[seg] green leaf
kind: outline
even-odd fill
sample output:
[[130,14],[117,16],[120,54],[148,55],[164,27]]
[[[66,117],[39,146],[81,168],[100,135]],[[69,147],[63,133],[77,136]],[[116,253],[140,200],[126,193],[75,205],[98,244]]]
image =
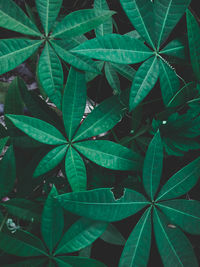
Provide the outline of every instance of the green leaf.
[[61,162],[65,155],[68,147],[68,145],[64,144],[66,145],[61,145],[57,146],[45,155],[39,163],[36,168],[34,172],[33,177],[37,177],[41,175],[46,173],[51,170],[55,167]]
[[119,199],[115,199],[114,194],[109,188],[90,190],[89,191],[69,193],[58,196],[57,199],[64,209],[65,209],[80,216],[84,216],[91,219],[95,220],[111,222],[121,220],[130,216],[134,214],[146,206],[148,203],[144,196],[137,192],[130,189],[125,189],[123,196]]
[[0,162],[0,200],[3,196],[4,198],[13,188],[16,177],[15,157],[15,155],[13,150],[13,146],[11,145],[8,149]]
[[75,11],[66,16],[61,22],[57,24],[57,25],[53,31],[52,36],[58,38],[58,37],[71,38],[85,33],[93,29],[101,24],[112,16],[116,12],[112,11],[97,10],[91,9],[83,9],[85,10],[81,10]]
[[[64,256],[60,256],[55,258],[59,267],[78,267],[82,266],[93,267],[107,267],[104,264],[94,259],[84,258],[86,257]],[[67,263],[68,265],[65,264]]]
[[38,141],[42,143],[53,145],[57,145],[67,143],[67,141],[63,136],[55,127],[50,124],[43,121],[42,120],[26,116],[20,115],[6,115],[6,117],[10,119],[17,128],[18,128],[29,136]]
[[[98,26],[95,30],[96,37],[97,36],[102,36],[106,34],[111,34],[113,31],[113,27],[112,18],[107,19],[103,24],[102,24]],[[96,9],[98,13],[99,11],[100,10],[109,10],[109,7],[106,0],[94,0],[94,9]]]
[[154,135],[154,137],[151,142],[146,153],[143,169],[143,184],[146,192],[152,201],[153,200],[156,193],[160,184],[161,174],[162,176],[163,158],[163,149],[162,142],[159,131]]
[[156,40],[157,48],[159,48],[169,35],[180,19],[183,15],[191,1],[192,0],[186,0],[182,1],[178,0],[155,0],[154,3],[154,7],[155,25],[153,30],[154,30]]
[[3,137],[5,138],[1,138],[0,141],[0,155],[7,142],[9,138],[10,137]]
[[159,67],[157,57],[151,57],[151,58],[144,62],[139,68],[134,78],[130,93],[129,104],[130,111],[134,109],[148,94],[154,86],[158,78],[159,74]]
[[17,198],[13,198],[5,202],[4,202],[0,204],[5,207],[9,214],[11,214],[21,219],[33,222],[35,221],[40,222],[40,206],[36,203],[27,199]]
[[177,225],[183,229],[185,231],[191,234],[200,234],[200,202],[198,201],[192,200],[179,199],[175,200],[165,201],[161,203],[158,203],[157,205],[173,224]]
[[92,72],[97,73],[99,73],[99,70],[95,67],[94,62],[90,60],[86,60],[85,58],[77,56],[68,51],[63,44],[63,43],[56,40],[56,42],[50,41],[51,44],[60,58],[61,58],[66,62],[71,65],[75,68],[80,70]]
[[40,0],[36,0],[36,4],[37,10],[39,14],[46,36],[48,36],[48,34],[50,31],[57,17],[61,7],[63,1],[61,0],[45,0],[47,1]]
[[67,178],[72,189],[72,191],[77,191],[86,190],[87,186],[87,178],[85,165],[82,158],[76,150],[70,146],[67,153],[65,160],[65,170]]
[[55,197],[59,195],[58,194],[56,188],[53,186],[51,190],[45,203],[42,215],[41,227],[41,231],[43,239],[48,248],[50,255],[60,239],[62,235],[64,227],[64,222],[63,211],[61,207],[55,199]]
[[85,141],[80,143],[76,143],[75,142],[74,147],[87,158],[90,160],[103,167],[115,170],[138,170],[139,166],[141,165],[141,161],[140,156],[129,149],[118,144],[110,141],[104,140],[91,140],[93,141],[88,140],[90,141]]
[[0,240],[1,238],[0,246],[1,250],[13,255],[24,257],[38,256],[47,255],[46,250],[41,240],[39,239],[35,236],[28,232],[22,230],[18,230],[14,233],[10,233],[7,229],[6,232],[0,232]]
[[88,56],[88,57],[110,62],[124,64],[132,64],[141,62],[150,57],[154,53],[140,41],[131,37],[123,35],[115,34],[109,34],[102,37],[98,37],[87,41],[73,49],[71,51],[78,54]]
[[120,86],[120,81],[118,76],[115,70],[112,66],[111,63],[107,62],[105,64],[105,75],[108,82],[111,87],[114,91],[114,94],[120,94],[121,91]]
[[39,78],[41,85],[45,92],[53,103],[60,109],[61,109],[62,90],[64,81],[63,76],[63,71],[61,63],[59,59],[54,51],[48,43],[47,41],[40,57],[38,66],[38,70]]
[[180,86],[179,78],[178,77],[173,69],[161,60],[159,62],[159,74],[161,90],[163,101],[166,106],[168,106],[170,101],[179,90]]
[[154,35],[153,37],[154,31],[154,23],[152,23],[153,17],[154,19],[153,10],[153,4],[151,1],[147,0],[120,0],[121,5],[129,19],[134,27],[138,32],[145,40],[151,46],[154,48]]
[[112,67],[114,67],[115,70],[121,75],[131,81],[133,81],[134,77],[136,73],[136,70],[129,66],[130,65],[119,64],[111,63]]
[[158,195],[158,197],[155,201],[166,200],[173,198],[178,197],[186,193],[195,185],[198,180],[200,176],[200,158],[197,158],[197,159],[193,161],[189,164],[180,170],[171,177],[162,188]]
[[92,221],[92,220],[85,218],[81,218],[72,225],[67,231],[62,238],[55,252],[55,255],[75,252],[88,246],[93,243],[96,239],[100,237],[100,236],[105,230],[107,226],[107,223],[103,222]]
[[191,62],[193,69],[197,79],[200,81],[200,28],[198,23],[192,14],[188,9],[186,13],[187,19],[187,23],[188,37],[190,56]]
[[174,228],[169,227],[169,223],[161,213],[155,209],[154,212],[153,223],[154,221],[154,229],[157,246],[163,262],[164,266],[177,266],[183,267],[192,266],[197,267],[198,265],[194,252],[191,245],[189,241],[183,233],[177,228],[172,227]]
[[173,40],[163,48],[160,52],[160,54],[163,54],[169,56],[177,57],[181,59],[185,59],[185,53],[186,47],[185,47],[183,42],[181,40],[177,39]]
[[63,116],[63,120],[65,128],[66,133],[69,140],[71,140],[80,122],[83,117],[86,103],[86,95],[87,91],[86,87],[85,74],[71,67],[71,68],[68,75],[67,83],[64,90],[62,109]]
[[13,69],[23,62],[35,52],[40,45],[41,45],[42,41],[23,39],[1,39],[0,42],[0,75],[9,71]]
[[102,240],[110,244],[117,245],[124,245],[126,242],[125,238],[122,235],[116,227],[110,223],[109,223],[106,229],[100,237]]
[[31,35],[40,36],[42,35],[38,30],[37,28],[32,22],[25,14],[22,10],[15,2],[10,0],[4,1],[5,0],[0,0],[0,27],[1,27],[27,35]]
[[121,256],[119,264],[119,267],[123,267],[128,266],[126,267],[143,266],[147,266],[151,245],[151,208],[150,208],[145,211],[145,212],[139,221],[130,235],[126,243]]
[[114,97],[109,98],[104,101],[95,108],[85,119],[76,133],[74,139],[73,137],[73,141],[75,141],[89,138],[90,137],[96,136],[109,130],[113,128],[122,118],[124,112],[123,107],[118,97],[114,95]]
[[10,264],[2,265],[2,267],[25,267],[30,266],[39,267],[44,266],[46,259],[44,258],[39,258],[41,259],[36,258],[34,259],[30,259],[23,261],[13,263],[15,264]]

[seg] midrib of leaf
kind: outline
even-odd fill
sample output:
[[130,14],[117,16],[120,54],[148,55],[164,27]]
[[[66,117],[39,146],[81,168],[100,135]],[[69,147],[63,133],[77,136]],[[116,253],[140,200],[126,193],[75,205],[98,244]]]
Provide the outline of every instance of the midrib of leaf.
[[40,43],[42,43],[42,41],[40,41],[36,43],[27,47],[23,48],[19,50],[17,50],[8,54],[1,56],[0,55],[0,59],[4,59],[4,58],[12,56],[14,53],[15,55],[23,52],[24,52],[32,47],[36,46]]
[[146,204],[144,205],[150,204],[150,203],[146,201],[142,202],[139,201],[135,202],[120,202],[114,203],[116,202],[109,203],[93,202],[83,202],[79,201],[67,200],[67,203],[70,203],[80,205],[80,204],[88,206],[93,205],[100,205],[105,206],[109,207],[107,206],[120,205],[141,205]]
[[169,3],[167,10],[165,14],[165,17],[163,22],[162,27],[159,38],[158,43],[158,49],[160,46],[160,42],[164,31],[165,25],[169,12],[170,8],[171,8],[172,0],[170,0]]
[[99,52],[103,52],[108,50],[119,52],[127,52],[131,53],[135,55],[136,53],[139,54],[147,54],[151,55],[153,53],[150,51],[145,51],[131,50],[116,48],[118,49],[108,49],[104,48],[106,49],[100,48],[94,48],[92,49],[86,49],[72,50],[72,52],[84,52],[94,50]]
[[0,13],[1,13],[5,16],[14,21],[15,21],[16,25],[15,23],[15,26],[20,25],[29,30],[30,31],[34,32],[38,37],[39,34],[39,36],[43,35],[39,32],[38,32],[24,24],[23,24],[19,21],[5,13],[1,10],[0,9]]
[[168,236],[165,231],[160,220],[159,216],[157,214],[156,212],[156,214],[157,218],[160,225],[162,232],[163,230],[164,235],[166,238],[166,239],[168,242],[174,253],[178,260],[182,267],[183,266],[184,267],[184,266],[176,252],[176,251],[172,243],[171,243],[169,238],[168,237]]
[[193,172],[194,174],[199,167],[196,167],[190,174],[185,177],[186,178],[180,181],[172,187],[167,191],[157,198],[156,201],[157,201],[162,198],[164,197],[162,196],[164,196],[171,191],[176,187],[180,185],[181,183],[186,182],[184,181],[188,179],[188,176],[189,178],[192,174],[193,176]]
[[47,5],[46,12],[46,28],[45,31],[46,29],[46,34],[48,34],[48,25],[49,11],[49,0],[46,0]]
[[176,51],[183,48],[183,46],[179,45],[181,46],[173,47],[175,48],[164,49],[159,52],[159,53],[163,54],[164,53],[173,52],[171,51]]
[[[76,166],[75,160],[74,159],[72,151],[73,153],[72,148],[73,150],[72,146],[70,150],[69,148],[70,151],[72,162],[74,166],[74,169],[76,173],[77,178],[78,176],[78,172]],[[77,153],[78,153],[78,152],[77,151]]]
[[131,262],[131,266],[133,266],[133,262],[136,255],[136,254],[138,247],[139,242],[141,238],[142,233],[144,229],[144,227],[148,218],[149,214],[151,210],[150,208],[149,211],[148,211],[143,224],[140,232],[139,237],[136,244],[135,248],[136,248],[133,255]]
[[53,77],[51,64],[50,57],[49,48],[49,44],[47,44],[48,59],[48,62],[50,71],[50,75],[52,82],[53,86],[54,96],[56,96],[56,92],[55,85]]
[[[168,82],[169,87],[167,88],[170,88],[171,95],[173,96],[174,94],[173,95],[173,90],[171,86],[171,83],[167,74],[165,67],[164,68],[162,64],[166,64],[167,63],[163,63],[161,60],[162,70],[164,71],[166,78]],[[169,105],[169,104],[170,103],[166,104]],[[162,56],[161,59],[162,61]]]

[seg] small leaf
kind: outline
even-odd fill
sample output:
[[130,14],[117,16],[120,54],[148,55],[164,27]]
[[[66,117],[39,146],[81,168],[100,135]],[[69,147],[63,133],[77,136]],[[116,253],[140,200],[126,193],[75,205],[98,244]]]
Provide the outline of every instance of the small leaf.
[[77,150],[90,160],[103,167],[115,170],[137,170],[141,164],[141,161],[140,156],[129,149],[118,144],[110,141],[104,140],[95,140],[93,141],[86,141],[78,143],[75,143],[74,146]]
[[164,54],[164,55],[177,57],[181,59],[185,59],[186,47],[185,47],[183,42],[181,40],[177,39],[176,39],[174,40],[173,40],[163,48],[160,52],[160,54]]
[[58,194],[56,188],[53,186],[51,190],[45,203],[42,215],[41,228],[41,230],[42,236],[49,250],[50,255],[51,254],[58,241],[59,241],[63,232],[64,224],[63,210],[55,199],[55,197],[59,195]]
[[5,138],[1,138],[0,141],[0,155],[7,142],[9,138],[10,137],[3,137]]
[[6,115],[6,117],[10,119],[17,128],[18,128],[29,136],[38,141],[42,143],[53,145],[57,145],[67,143],[67,141],[63,136],[55,127],[50,124],[43,121],[42,120],[26,116],[20,115]]
[[115,199],[113,192],[108,188],[101,189],[89,190],[89,191],[69,193],[58,196],[57,199],[64,209],[65,209],[80,216],[84,216],[91,219],[95,220],[111,222],[121,220],[130,216],[134,214],[146,206],[148,203],[144,196],[137,192],[130,189],[125,189],[123,196],[119,199]]
[[109,34],[102,37],[95,38],[87,41],[73,49],[71,51],[78,54],[88,56],[88,57],[110,62],[124,64],[132,64],[141,62],[150,57],[154,53],[148,47],[143,44],[143,42],[125,35],[122,36],[118,34]]
[[125,238],[122,235],[116,227],[110,223],[109,223],[106,229],[100,237],[102,240],[110,244],[117,245],[124,245],[126,242]]
[[59,145],[53,149],[48,153],[44,156],[37,166],[34,172],[33,177],[37,177],[41,175],[46,173],[51,170],[55,167],[61,162],[65,155],[68,147],[68,145]]

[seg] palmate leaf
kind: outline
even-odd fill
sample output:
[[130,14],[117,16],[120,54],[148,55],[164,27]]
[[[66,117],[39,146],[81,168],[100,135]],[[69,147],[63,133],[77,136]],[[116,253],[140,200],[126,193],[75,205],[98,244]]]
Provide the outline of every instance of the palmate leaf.
[[135,153],[131,150],[116,143],[106,140],[95,140],[89,141],[91,140],[82,142],[76,143],[74,143],[74,147],[82,154],[87,158],[90,160],[103,167],[115,170],[136,170],[140,167],[141,163],[141,159],[139,155]]
[[55,199],[55,197],[59,195],[58,194],[56,188],[53,186],[51,190],[45,203],[42,215],[41,227],[41,231],[43,239],[48,248],[50,254],[51,254],[58,241],[60,240],[63,230],[64,226],[64,222],[63,211],[61,207]]
[[165,200],[166,200],[180,196],[188,192],[196,183],[197,182],[200,175],[200,158],[197,158],[197,159],[193,161],[189,164],[187,165],[172,176],[165,184],[160,191],[156,200],[156,201]]
[[60,61],[55,52],[48,43],[47,41],[40,57],[38,65],[38,74],[41,85],[43,89],[52,102],[60,109],[61,109],[62,90],[64,81],[63,76],[63,72],[62,65]]
[[191,12],[188,9],[186,13],[187,15],[187,22],[188,38],[190,54],[191,63],[195,74],[197,79],[200,81],[200,28],[197,21],[195,19]]
[[90,113],[89,114],[83,122],[73,138],[73,141],[76,141],[89,138],[90,137],[96,136],[109,130],[112,128],[121,120],[124,113],[125,109],[121,103],[120,104],[120,99],[116,96],[109,98],[104,101],[100,104]]
[[71,38],[85,33],[93,29],[111,17],[116,12],[112,11],[97,10],[91,9],[86,9],[84,10],[80,10],[73,12],[68,15],[59,23],[57,25],[53,31],[52,36],[58,38]]
[[29,35],[42,36],[42,35],[39,31],[35,25],[26,15],[22,10],[13,0],[9,0],[5,1],[4,0],[0,0],[0,27],[1,27],[24,34]]
[[130,189],[125,189],[123,196],[119,199],[115,199],[114,195],[110,188],[98,189],[80,192],[69,193],[57,196],[57,199],[64,209],[65,209],[80,216],[84,216],[91,219],[95,220],[111,222],[121,220],[130,216],[134,214],[143,208],[148,205],[148,201],[144,197],[144,196],[137,192]]
[[152,200],[153,200],[159,186],[162,173],[163,159],[163,149],[162,142],[159,131],[155,134],[155,135],[150,144],[146,153],[143,169],[143,184],[146,192],[150,198]]
[[0,200],[3,196],[4,198],[13,188],[16,177],[15,155],[14,153],[13,146],[11,145],[6,152],[3,158],[0,162]]
[[164,60],[159,60],[159,74],[161,90],[163,101],[166,106],[168,106],[169,103],[174,96],[179,90],[180,84],[179,79],[176,74],[174,70],[170,68],[167,64],[162,61]]
[[93,267],[107,267],[104,264],[94,259],[87,258],[83,257],[65,256],[60,256],[55,258],[57,263],[59,267],[78,267],[82,266]]
[[100,236],[105,230],[107,226],[107,223],[94,221],[86,218],[82,218],[77,221],[69,228],[60,241],[58,245],[54,254],[55,255],[69,253],[75,252],[88,246],[93,243],[96,239],[100,237]]
[[145,40],[148,44],[154,48],[154,35],[153,37],[154,31],[154,23],[152,23],[153,13],[153,4],[151,1],[147,0],[120,0],[120,2],[126,14],[133,25],[138,32]]
[[55,127],[50,124],[43,121],[42,120],[26,116],[20,115],[6,115],[6,117],[10,119],[17,128],[18,128],[32,138],[42,143],[53,145],[65,144],[67,141],[63,136]]
[[168,227],[170,221],[166,220],[166,219],[162,213],[155,209],[154,210],[154,214],[153,219],[155,236],[158,249],[162,259],[164,266],[178,266],[182,267],[193,266],[197,267],[198,263],[192,247],[189,241],[186,237],[179,229],[180,228],[174,228]]
[[85,74],[71,67],[70,71],[69,72],[66,86],[64,90],[62,109],[63,116],[63,120],[65,128],[66,133],[69,140],[71,140],[80,122],[83,117],[86,103],[86,96],[87,92],[86,85]]
[[51,170],[59,164],[63,159],[67,151],[68,145],[60,145],[58,146],[57,146],[53,149],[44,156],[37,166],[34,172],[33,177],[37,177]]
[[95,38],[87,41],[73,49],[71,51],[78,54],[88,56],[88,57],[110,62],[122,64],[132,64],[141,62],[153,55],[153,51],[152,51],[140,41],[131,37],[125,35],[113,34],[107,34],[107,35],[100,37]]
[[169,35],[180,19],[183,15],[191,1],[192,0],[183,0],[185,1],[179,0],[155,0],[154,3],[154,10],[155,24],[154,29],[155,37],[157,48],[159,48]]
[[180,227],[185,231],[191,234],[200,234],[200,203],[199,201],[191,200],[178,199],[176,200],[165,201],[161,203],[158,203],[157,205],[173,224],[177,225]]
[[151,244],[151,230],[152,232],[151,225],[151,208],[150,208],[145,211],[145,212],[139,221],[130,235],[126,243],[121,256],[119,264],[119,267],[122,267],[147,266],[147,264],[149,256]]
[[129,107],[130,111],[134,109],[148,94],[154,86],[158,78],[159,74],[159,67],[157,57],[151,57],[151,58],[145,61],[140,67],[136,73],[135,77],[134,78],[130,93],[129,103]]
[[36,4],[37,10],[39,14],[46,36],[47,36],[51,29],[57,17],[60,10],[62,4],[62,0],[48,0],[44,1],[42,0],[36,0]]
[[83,161],[83,160],[79,154],[74,148],[70,146],[67,152],[67,154],[65,160],[65,170],[67,178],[72,189],[72,191],[77,191],[86,190],[87,186],[87,178],[85,165]]
[[35,40],[21,39],[1,39],[0,42],[0,75],[13,69],[23,62],[36,51],[39,46],[41,45],[42,41]]

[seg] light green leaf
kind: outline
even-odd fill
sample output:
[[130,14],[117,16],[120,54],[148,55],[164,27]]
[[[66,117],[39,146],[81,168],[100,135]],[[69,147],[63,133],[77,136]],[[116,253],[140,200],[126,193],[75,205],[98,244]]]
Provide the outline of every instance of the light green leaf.
[[86,57],[80,57],[75,55],[68,51],[62,43],[57,40],[54,42],[52,41],[50,42],[53,47],[60,58],[61,58],[67,63],[71,65],[75,68],[80,70],[92,72],[97,73],[99,73],[99,71],[95,66],[93,61],[85,58]]
[[36,0],[36,4],[37,10],[39,14],[46,36],[48,36],[48,34],[50,31],[57,17],[61,7],[63,1],[61,0],[40,0]]
[[8,194],[13,188],[16,177],[15,157],[15,156],[12,144],[8,149],[0,162],[0,199]]
[[78,54],[88,56],[88,57],[110,62],[122,64],[132,64],[141,62],[150,57],[154,53],[140,41],[136,39],[124,35],[122,36],[118,34],[109,34],[102,37],[98,37],[87,41],[73,49],[71,51]]
[[66,16],[61,22],[57,24],[57,25],[53,31],[52,36],[58,38],[58,37],[71,38],[85,33],[93,29],[101,24],[112,16],[116,12],[112,11],[108,11],[89,9],[83,9],[85,10],[81,10],[75,11]]
[[106,62],[105,65],[105,75],[108,82],[111,87],[114,91],[115,96],[116,94],[120,94],[121,91],[120,86],[120,81],[118,76],[115,70],[111,64],[112,63]]
[[141,159],[139,155],[135,153],[131,150],[116,143],[110,141],[104,140],[95,140],[91,141],[86,141],[78,143],[75,143],[74,146],[77,150],[90,160],[103,167],[115,170],[138,170],[138,168],[140,168],[141,163]]
[[100,237],[100,239],[101,239],[106,242],[110,244],[119,245],[124,245],[126,242],[125,238],[123,236],[115,226],[110,223],[109,223],[106,229]]
[[61,109],[61,104],[63,85],[64,81],[63,76],[63,72],[62,65],[59,59],[54,51],[48,43],[47,41],[40,57],[38,67],[38,76],[42,87],[47,95],[54,104],[60,109]]
[[178,77],[173,69],[161,60],[159,60],[159,74],[161,90],[163,101],[167,107],[170,101],[179,90],[180,86],[179,78]]
[[197,79],[200,81],[200,28],[198,23],[192,14],[188,9],[186,13],[187,17],[187,22],[188,38],[190,54],[190,57],[194,73],[195,73]]
[[98,135],[107,131],[114,127],[122,118],[124,112],[123,107],[117,95],[113,97],[109,98],[104,101],[100,104],[90,113],[89,114],[83,122],[75,135],[73,141],[75,141],[84,139]]
[[107,267],[104,264],[94,259],[87,258],[83,257],[67,256],[60,256],[55,258],[59,267],[78,267],[82,266],[93,267]]
[[121,256],[119,264],[119,267],[133,267],[138,266],[143,267],[147,266],[151,245],[151,230],[152,232],[151,225],[151,208],[147,209],[139,221],[130,235],[126,243]]
[[87,91],[86,87],[85,74],[71,67],[70,71],[69,72],[66,85],[64,91],[62,108],[63,118],[65,129],[68,139],[71,140],[80,122],[83,117],[86,103],[86,95]]
[[21,39],[1,39],[0,42],[0,75],[9,71],[13,69],[23,62],[35,52],[40,45],[41,45],[42,41],[35,40]]
[[178,197],[186,193],[195,185],[198,180],[200,176],[200,158],[197,158],[197,159],[193,161],[189,164],[180,170],[171,177],[162,188],[158,195],[158,197],[155,201],[166,200],[173,198]]
[[164,266],[170,266],[185,267],[192,266],[197,267],[198,265],[193,249],[189,241],[186,237],[179,229],[180,228],[174,228],[169,227],[169,223],[161,212],[160,212],[155,209],[154,212],[153,223],[154,221],[154,229],[157,246],[163,262]]
[[7,229],[6,232],[0,232],[0,241],[1,239],[0,245],[0,249],[8,253],[8,254],[12,254],[18,256],[25,257],[38,256],[42,256],[46,255],[47,256],[46,250],[41,240],[39,239],[35,236],[28,232],[22,230],[18,230],[14,233],[10,233]]
[[162,173],[163,159],[163,149],[161,137],[159,131],[154,135],[154,136],[147,150],[144,162],[143,171],[143,183],[145,190],[147,194],[150,198],[152,200],[154,200],[154,197],[157,191],[159,186]]
[[70,146],[67,153],[65,160],[65,170],[67,178],[72,189],[72,191],[77,191],[86,190],[87,186],[87,178],[85,165],[82,158],[76,150]]
[[185,57],[186,47],[185,47],[183,42],[180,41],[182,40],[176,39],[174,40],[173,40],[163,48],[160,52],[160,54],[164,54],[164,55],[177,57],[181,59],[185,59]]
[[153,12],[153,3],[149,0],[120,0],[120,2],[126,14],[136,30],[137,30],[140,35],[144,38],[147,43],[154,48],[154,35],[153,37],[154,31],[154,25],[153,21],[152,21],[154,17]]
[[55,255],[75,252],[88,246],[93,243],[96,239],[100,237],[100,236],[105,230],[107,226],[107,223],[94,221],[86,218],[81,218],[72,225],[67,231],[62,238],[55,252]]
[[177,200],[164,201],[164,202],[155,204],[163,211],[163,212],[173,224],[177,225],[183,229],[185,231],[191,234],[200,234],[200,202],[198,201],[193,200],[177,199]]
[[34,23],[30,20],[22,10],[14,1],[8,0],[0,0],[0,27],[1,27],[24,34],[29,35],[41,36],[42,35],[38,30]]
[[91,219],[95,220],[111,222],[121,220],[130,216],[134,214],[146,206],[148,203],[144,196],[137,192],[130,189],[125,189],[122,197],[118,199],[115,199],[114,194],[109,188],[90,190],[89,191],[69,193],[58,196],[57,199],[64,209],[65,209],[80,216],[84,216]]
[[67,141],[63,136],[55,127],[50,124],[43,121],[42,120],[31,117],[20,115],[6,115],[6,117],[10,119],[17,128],[18,128],[29,136],[38,141],[42,143],[53,145],[65,144]]
[[159,67],[157,57],[151,57],[151,58],[144,62],[139,68],[134,78],[130,93],[129,104],[130,111],[134,109],[148,94],[154,86],[158,78],[159,74]]
[[58,241],[59,241],[62,235],[64,226],[64,222],[63,211],[61,207],[58,203],[55,198],[58,194],[56,189],[54,185],[51,190],[45,203],[42,215],[41,227],[41,231],[43,239],[48,248],[50,254],[51,254]]
[[136,73],[136,70],[131,67],[128,65],[121,64],[111,63],[112,67],[114,67],[114,68],[118,73],[126,78],[131,81],[133,81],[134,77]]
[[[95,30],[96,37],[97,36],[102,36],[106,34],[111,34],[113,31],[113,27],[112,18],[107,19],[103,24],[102,24],[98,26]],[[109,10],[109,7],[106,0],[94,0],[94,9],[97,9],[97,12],[99,12],[99,10]]]
[[155,24],[154,29],[157,47],[158,48],[159,48],[169,35],[180,19],[183,15],[191,1],[192,0],[186,0],[182,1],[178,0],[155,0],[154,3],[154,8]]
[[66,145],[60,145],[56,147],[46,154],[39,163],[36,168],[34,172],[33,177],[37,177],[41,175],[46,173],[51,170],[55,167],[61,162],[65,155],[68,147],[68,145],[64,144]]

